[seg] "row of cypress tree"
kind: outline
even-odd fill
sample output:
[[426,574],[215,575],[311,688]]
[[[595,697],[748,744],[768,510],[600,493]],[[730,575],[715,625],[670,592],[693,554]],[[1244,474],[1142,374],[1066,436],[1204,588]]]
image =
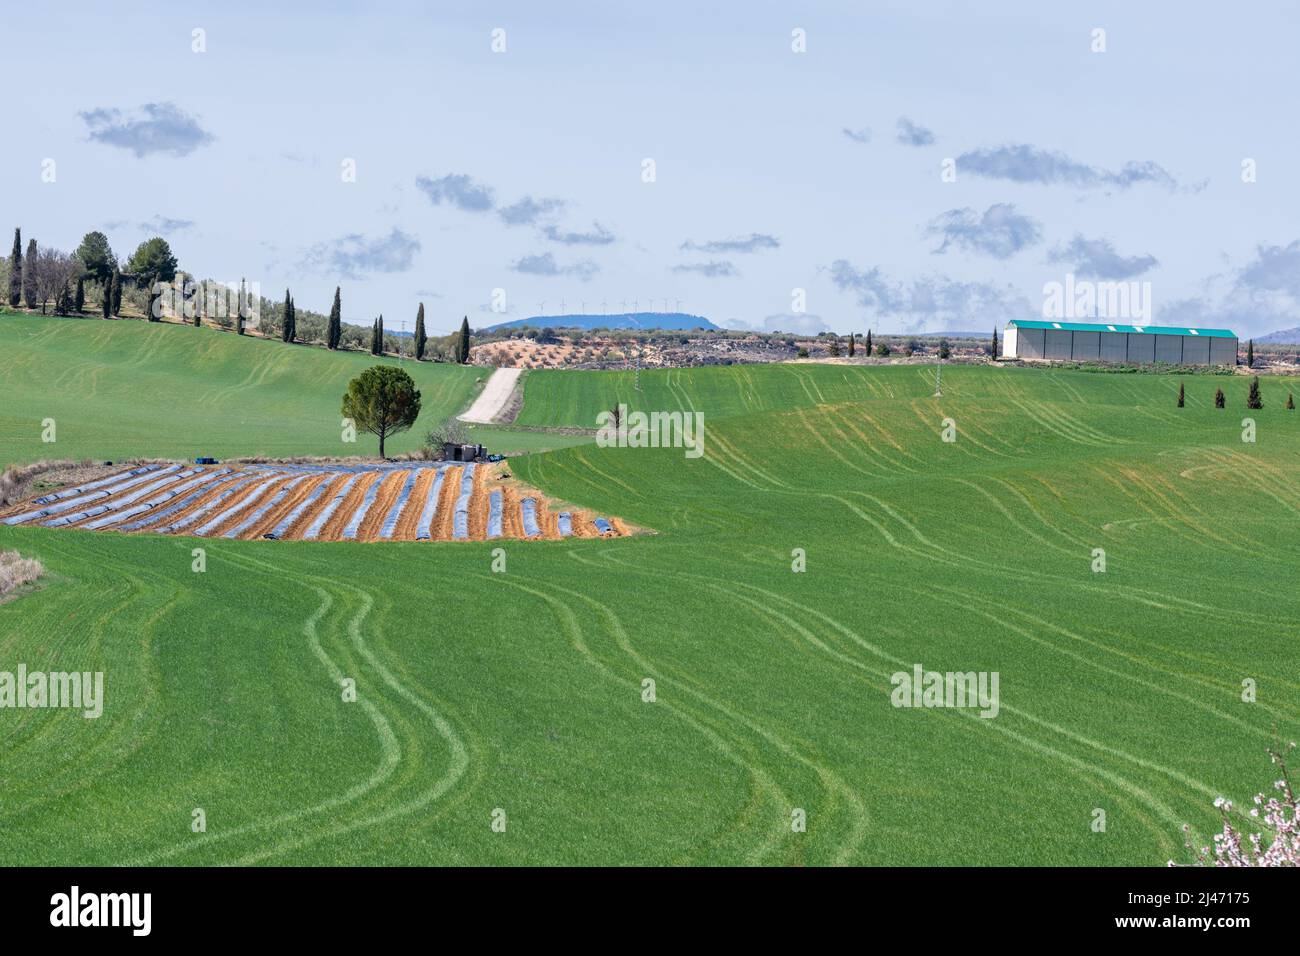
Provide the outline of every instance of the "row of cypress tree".
[[[16,227],[11,262],[8,302],[11,307],[17,308],[25,297],[29,308],[33,308],[37,296],[34,270],[23,270],[24,260],[21,242],[21,229]],[[102,305],[103,318],[120,314],[122,291],[121,273],[116,268],[105,282],[106,293]],[[341,289],[337,286],[327,325],[326,347],[336,351],[341,345]],[[84,276],[78,278],[75,292],[61,291],[54,305],[57,312],[82,312],[85,304]],[[296,310],[290,290],[286,289],[282,341],[289,343],[296,342]],[[423,360],[427,347],[424,304],[419,304],[414,335],[415,357]],[[461,365],[469,361],[470,333],[467,317],[464,317],[455,344],[455,358]],[[371,353],[379,356],[383,348],[382,314],[376,321],[372,330]],[[247,295],[245,283],[241,278],[235,332],[243,336],[245,329],[242,307]],[[29,263],[35,260],[37,252],[35,239],[30,239],[26,254]],[[202,316],[197,310],[193,324],[200,327]],[[148,319],[154,320],[152,294]]]
[[[1255,375],[1249,387],[1246,405],[1248,409],[1257,410],[1263,408],[1259,377]],[[1214,407],[1221,409],[1226,407],[1226,398],[1222,388],[1217,388],[1214,398]],[[1180,381],[1177,399],[1177,407],[1181,408],[1185,407],[1185,386]],[[1284,407],[1288,410],[1295,410],[1293,394],[1288,391],[1288,397]]]

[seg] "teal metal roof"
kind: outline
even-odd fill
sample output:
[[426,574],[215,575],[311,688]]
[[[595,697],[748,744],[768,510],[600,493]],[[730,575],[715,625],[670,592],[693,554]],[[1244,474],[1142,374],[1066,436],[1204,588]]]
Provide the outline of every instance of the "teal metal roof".
[[1185,335],[1237,339],[1236,333],[1223,329],[1174,327],[1147,325],[1139,326],[1128,324],[1087,323],[1046,320],[1009,320],[1007,326],[1021,328],[1091,332],[1107,332]]

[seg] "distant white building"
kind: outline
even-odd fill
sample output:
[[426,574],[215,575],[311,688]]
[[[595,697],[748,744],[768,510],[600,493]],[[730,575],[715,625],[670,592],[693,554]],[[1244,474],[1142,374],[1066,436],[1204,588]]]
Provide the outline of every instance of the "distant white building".
[[1231,330],[1038,320],[1010,320],[1004,331],[1002,355],[1007,358],[1048,361],[1092,361],[1139,364],[1160,362],[1178,365],[1237,365],[1238,338]]

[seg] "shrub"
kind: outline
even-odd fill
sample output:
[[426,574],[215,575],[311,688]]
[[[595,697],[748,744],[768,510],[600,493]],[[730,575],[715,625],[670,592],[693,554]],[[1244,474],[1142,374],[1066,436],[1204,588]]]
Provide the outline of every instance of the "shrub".
[[23,558],[16,550],[0,551],[0,598],[20,587],[36,580],[45,572],[43,566],[39,560]]
[[883,342],[881,342],[875,349],[877,355],[883,357],[888,357],[891,353],[891,349],[889,345]]
[[798,348],[797,357],[802,358],[808,358],[809,354],[808,349],[802,346]]
[[1220,409],[1225,408],[1226,403],[1225,398],[1224,391],[1220,388],[1216,390],[1214,401],[1214,406]]
[[1180,382],[1177,401],[1177,407],[1181,408],[1185,407],[1185,392],[1184,383]]
[[1262,409],[1262,397],[1260,393],[1259,380],[1258,376],[1255,376],[1251,383],[1246,404],[1248,409]]

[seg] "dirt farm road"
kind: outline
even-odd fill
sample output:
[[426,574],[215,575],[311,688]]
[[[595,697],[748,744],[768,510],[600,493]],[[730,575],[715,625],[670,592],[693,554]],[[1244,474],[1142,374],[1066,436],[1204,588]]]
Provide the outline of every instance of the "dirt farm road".
[[516,368],[498,368],[493,373],[478,396],[467,411],[458,417],[463,422],[477,424],[489,424],[507,407],[523,369]]

